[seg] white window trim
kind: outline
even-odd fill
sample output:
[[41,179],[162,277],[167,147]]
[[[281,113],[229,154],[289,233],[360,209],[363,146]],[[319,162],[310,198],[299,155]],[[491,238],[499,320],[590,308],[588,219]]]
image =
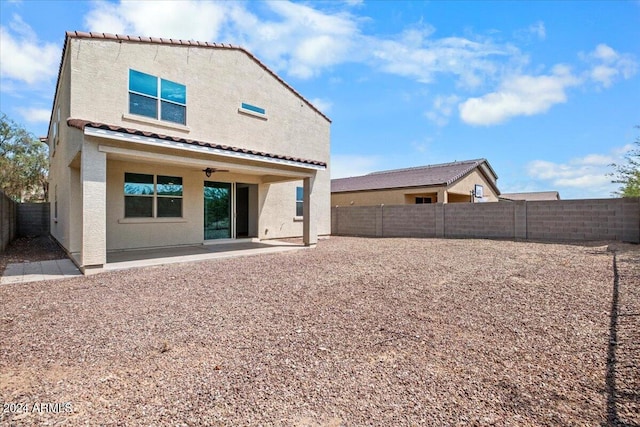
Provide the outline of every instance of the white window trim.
[[[298,186],[296,186],[296,187],[295,210],[297,214],[297,209],[298,203],[302,203],[303,211],[304,213],[304,187]],[[297,195],[297,190],[298,188],[302,188],[303,194],[302,200],[298,200]],[[299,215],[295,215],[297,216],[294,216],[294,222],[302,221],[304,220],[304,216]]]
[[135,224],[158,223],[184,223],[189,222],[183,217],[133,217],[131,218],[122,218],[118,219],[118,224]]
[[176,130],[181,132],[188,133],[190,132],[190,128],[187,126],[172,122],[165,121],[157,119],[154,119],[144,116],[126,113],[122,114],[122,118],[124,121],[128,121],[156,126],[157,127],[161,127],[172,130]]
[[264,114],[240,107],[238,107],[238,113],[255,117],[264,120],[268,120],[268,115]]

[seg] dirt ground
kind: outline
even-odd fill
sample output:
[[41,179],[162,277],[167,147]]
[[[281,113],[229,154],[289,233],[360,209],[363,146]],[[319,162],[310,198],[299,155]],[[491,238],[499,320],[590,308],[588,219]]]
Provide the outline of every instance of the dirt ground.
[[0,275],[3,273],[7,265],[11,263],[19,263],[27,261],[31,262],[61,259],[67,258],[66,254],[62,250],[49,236],[40,236],[38,237],[22,237],[15,240],[9,244],[4,253],[0,253]]
[[332,426],[458,425],[489,426],[640,425],[640,347],[640,247],[628,245],[578,245],[483,240],[375,239],[332,237],[311,250],[138,269],[56,281],[0,286],[0,425],[221,425]]

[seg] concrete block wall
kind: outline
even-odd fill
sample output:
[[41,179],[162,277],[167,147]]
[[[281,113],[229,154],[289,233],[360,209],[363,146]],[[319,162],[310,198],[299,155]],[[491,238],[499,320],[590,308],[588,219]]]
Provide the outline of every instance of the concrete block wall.
[[480,236],[488,238],[514,238],[515,235],[514,230],[515,225],[514,212],[514,205],[510,203],[484,203],[480,204],[464,203],[457,203],[444,205],[445,225],[444,236],[454,238],[471,238]]
[[17,212],[17,204],[7,196],[0,189],[0,253],[4,251],[8,245],[16,236],[17,222],[16,224]]
[[379,237],[420,237],[521,239],[559,241],[580,241],[611,240],[640,243],[640,198],[601,199],[490,203],[474,204],[462,204],[350,206],[332,208],[332,234]]
[[622,233],[622,242],[629,242],[640,243],[640,198],[626,198],[622,200],[622,216],[623,220]]
[[381,230],[382,226],[381,221],[382,214],[380,208],[376,206],[355,206],[351,207],[338,207],[332,208],[332,234],[340,235],[343,229],[345,235],[358,236],[365,236],[382,237]]
[[594,199],[592,200],[566,200],[559,204],[554,201],[536,201],[527,203],[527,238],[539,240],[569,240],[578,241],[601,240],[622,240],[624,227],[623,218],[624,199]]
[[382,206],[382,228],[379,232],[386,237],[435,237],[436,225],[436,204],[422,204],[420,205],[400,205]]
[[35,236],[48,235],[50,231],[49,225],[50,209],[50,203],[22,203],[17,205],[17,237],[30,237]]

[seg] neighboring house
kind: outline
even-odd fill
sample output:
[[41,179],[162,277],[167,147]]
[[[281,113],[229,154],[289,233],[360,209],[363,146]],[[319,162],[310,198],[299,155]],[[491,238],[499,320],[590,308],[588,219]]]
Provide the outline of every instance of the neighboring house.
[[328,168],[330,148],[330,119],[242,47],[210,43],[94,33],[67,32],[64,44],[48,136],[50,163],[51,234],[65,248],[83,271],[98,270],[107,262],[107,251],[200,244],[215,240],[248,237],[263,239],[303,236],[305,245],[314,245],[319,235],[330,235],[330,181]]
[[503,193],[499,196],[500,201],[541,201],[560,200],[559,192],[555,191],[545,191],[541,192],[534,192],[512,193]]
[[331,206],[337,206],[390,204],[388,205],[433,203],[476,202],[491,202],[498,201],[497,175],[486,159],[472,160],[377,172],[362,176],[331,180]]

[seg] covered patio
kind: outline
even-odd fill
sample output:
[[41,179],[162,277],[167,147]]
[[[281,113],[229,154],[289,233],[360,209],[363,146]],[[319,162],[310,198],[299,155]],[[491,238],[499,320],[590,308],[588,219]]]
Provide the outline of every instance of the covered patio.
[[282,252],[310,248],[302,242],[296,243],[280,240],[259,241],[255,239],[242,239],[231,242],[197,245],[181,246],[107,252],[107,262],[104,266],[103,271],[110,271],[159,265],[210,260]]
[[[243,239],[238,241],[213,244],[184,246],[109,252],[107,254],[107,262],[102,270],[104,272],[178,263],[189,262],[197,262],[209,260],[278,253],[309,248],[301,242],[279,240],[261,241],[254,239]],[[18,263],[10,263],[0,278],[0,285],[70,278],[82,274],[74,264],[68,259],[42,260],[44,253],[49,254],[48,248],[42,248],[42,253],[36,253],[38,260],[28,260]]]
[[[83,132],[77,136],[84,139],[83,150],[76,155],[69,167],[73,172],[69,227],[70,255],[84,274],[130,267],[134,263],[146,265],[213,258],[240,251],[277,251],[292,246],[258,242],[292,236],[302,236],[302,246],[314,246],[317,241],[318,202],[315,183],[317,173],[327,169],[326,163],[235,148],[80,120],[69,119],[68,125]],[[171,203],[177,206],[166,212],[159,210]],[[300,200],[295,199],[296,185],[302,191]],[[298,202],[302,210],[293,217]]]

